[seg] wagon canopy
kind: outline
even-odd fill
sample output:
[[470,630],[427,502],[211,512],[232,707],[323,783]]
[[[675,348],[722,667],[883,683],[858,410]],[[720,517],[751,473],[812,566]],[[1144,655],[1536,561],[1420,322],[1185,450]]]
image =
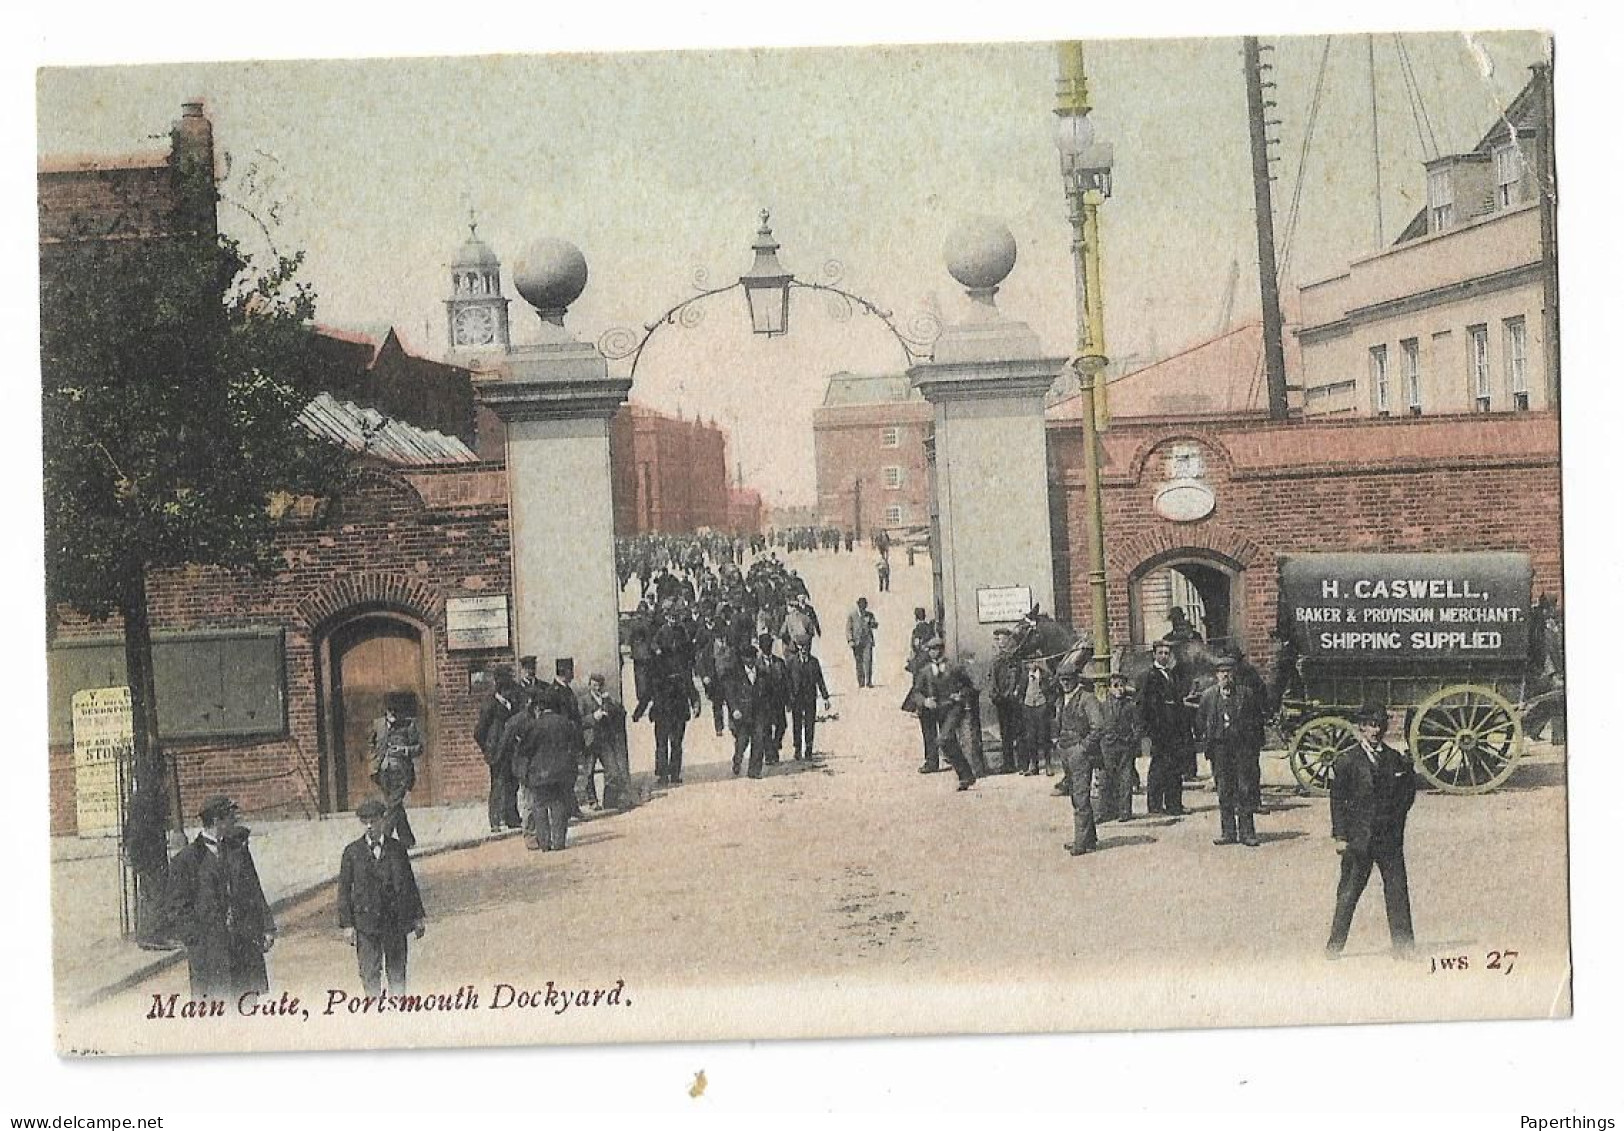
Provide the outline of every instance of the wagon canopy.
[[1281,621],[1304,659],[1351,664],[1524,662],[1529,654],[1532,569],[1528,554],[1508,552],[1467,553],[1333,554],[1294,555],[1280,558]]

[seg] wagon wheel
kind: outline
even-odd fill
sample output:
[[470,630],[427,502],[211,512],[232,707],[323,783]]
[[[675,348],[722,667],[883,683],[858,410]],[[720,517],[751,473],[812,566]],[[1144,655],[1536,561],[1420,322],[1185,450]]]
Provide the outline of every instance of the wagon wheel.
[[1334,715],[1325,715],[1313,719],[1299,727],[1291,737],[1288,753],[1288,763],[1299,785],[1309,793],[1321,796],[1329,794],[1334,764],[1342,753],[1357,746],[1359,742],[1358,731],[1348,719]]
[[1486,793],[1506,781],[1523,751],[1523,731],[1520,717],[1511,703],[1491,688],[1479,685],[1453,685],[1437,692],[1416,706],[1409,730],[1410,753],[1418,770],[1429,782],[1448,793]]

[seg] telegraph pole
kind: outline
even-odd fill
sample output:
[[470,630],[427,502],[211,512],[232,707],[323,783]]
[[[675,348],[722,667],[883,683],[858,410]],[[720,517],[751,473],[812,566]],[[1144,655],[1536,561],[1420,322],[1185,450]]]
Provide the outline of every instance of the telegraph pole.
[[1271,65],[1260,62],[1262,49],[1256,37],[1245,37],[1243,41],[1252,162],[1260,286],[1263,312],[1263,330],[1270,419],[1285,420],[1288,415],[1287,389],[1283,349],[1283,321],[1280,308],[1273,222],[1271,182],[1269,164],[1266,110],[1276,104],[1264,100],[1264,86],[1273,87],[1273,83],[1264,83],[1261,71]]

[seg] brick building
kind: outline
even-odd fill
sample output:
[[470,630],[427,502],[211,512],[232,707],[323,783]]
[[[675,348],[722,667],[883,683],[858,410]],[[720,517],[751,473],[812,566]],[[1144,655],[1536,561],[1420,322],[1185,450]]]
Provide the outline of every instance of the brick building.
[[[251,814],[312,815],[345,810],[370,793],[367,733],[387,691],[410,690],[417,696],[427,744],[414,801],[420,803],[480,797],[488,787],[487,769],[470,733],[482,699],[472,685],[475,673],[512,657],[507,611],[510,574],[506,476],[502,467],[475,462],[402,465],[368,459],[356,468],[342,493],[319,506],[307,502],[287,518],[276,545],[286,567],[269,581],[241,571],[199,566],[154,574],[150,590],[161,732],[178,769],[184,813],[210,792],[229,791]],[[93,622],[65,616],[49,651],[52,832],[74,831],[70,696],[80,688],[120,686],[125,678],[119,621]],[[501,623],[487,636],[461,640],[448,605],[497,597]]]
[[669,416],[643,405],[627,403],[612,417],[610,440],[616,534],[663,533],[690,533],[700,529],[734,529],[727,469],[727,437],[714,423]]
[[931,407],[903,376],[861,376],[843,373],[830,377],[823,403],[815,410],[813,420],[818,524],[852,530],[865,538],[877,529],[899,530],[929,525],[929,484],[925,445],[932,421]]
[[1468,153],[1441,156],[1425,165],[1426,204],[1391,246],[1351,263],[1343,273],[1300,287],[1303,407],[1307,415],[1350,414],[1384,416],[1539,410],[1555,406],[1555,229],[1551,201],[1540,192],[1540,169],[1549,167],[1546,69],[1536,69],[1536,76]]
[[[1533,412],[1511,416],[1464,415],[1376,420],[1364,418],[1275,422],[1253,415],[1115,420],[1103,439],[1102,489],[1112,641],[1141,646],[1165,633],[1167,606],[1182,603],[1208,639],[1232,638],[1255,657],[1265,657],[1276,622],[1280,556],[1293,553],[1511,550],[1531,554],[1535,592],[1562,597],[1562,576],[1558,420],[1553,413]],[[1048,426],[1057,595],[1062,612],[1086,621],[1085,496],[1080,424],[1064,412],[1051,412]]]

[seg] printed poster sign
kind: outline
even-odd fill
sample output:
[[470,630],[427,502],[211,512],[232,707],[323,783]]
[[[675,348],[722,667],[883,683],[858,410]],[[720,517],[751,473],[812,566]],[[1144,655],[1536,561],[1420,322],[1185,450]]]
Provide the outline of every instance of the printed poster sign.
[[502,595],[476,598],[451,598],[446,603],[446,614],[448,649],[454,651],[507,647],[509,639],[508,596]]
[[77,830],[81,837],[117,835],[119,824],[118,756],[133,743],[133,724],[129,690],[126,686],[82,690],[71,697]]
[[977,604],[978,622],[982,624],[1014,622],[1020,620],[1030,611],[1032,603],[1030,586],[1007,586],[1001,587],[981,588],[977,590]]

